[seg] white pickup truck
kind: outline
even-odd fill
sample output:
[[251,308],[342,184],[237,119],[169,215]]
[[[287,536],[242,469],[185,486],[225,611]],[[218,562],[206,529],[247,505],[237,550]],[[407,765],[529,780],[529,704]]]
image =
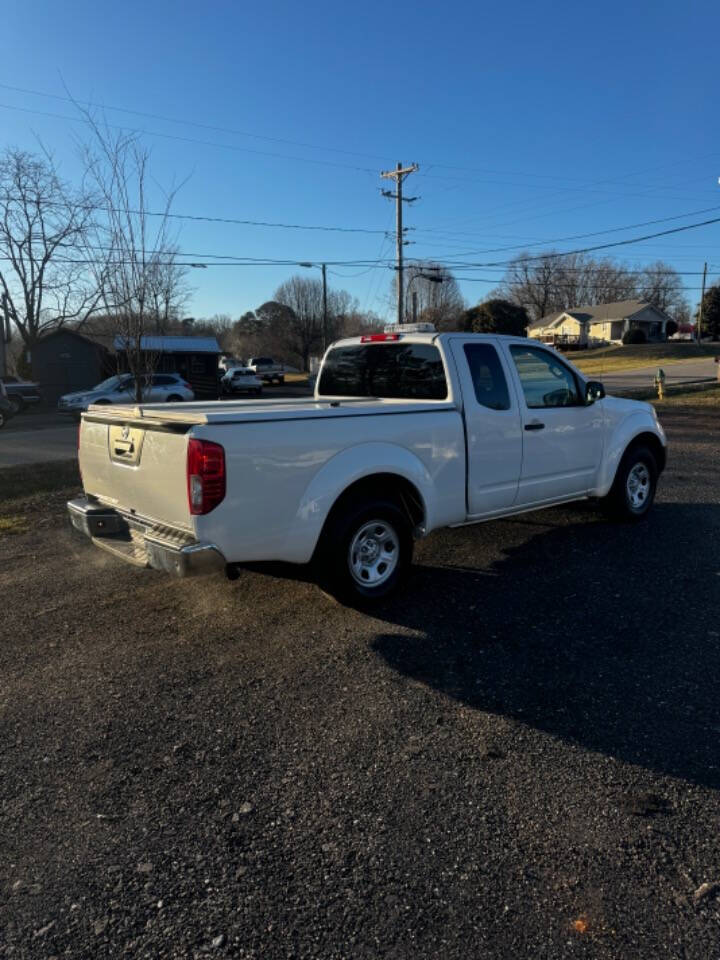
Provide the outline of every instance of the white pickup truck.
[[82,416],[78,455],[86,495],[67,504],[72,524],[100,546],[134,563],[183,575],[217,567],[236,577],[238,563],[257,561],[313,562],[324,585],[347,602],[365,602],[384,596],[399,585],[411,562],[413,540],[438,528],[474,523],[586,498],[600,498],[620,519],[638,519],[649,511],[666,457],[666,438],[651,404],[606,396],[601,382],[589,381],[563,356],[535,341],[502,336],[425,332],[402,327],[333,343],[324,357],[313,398],[92,407]]

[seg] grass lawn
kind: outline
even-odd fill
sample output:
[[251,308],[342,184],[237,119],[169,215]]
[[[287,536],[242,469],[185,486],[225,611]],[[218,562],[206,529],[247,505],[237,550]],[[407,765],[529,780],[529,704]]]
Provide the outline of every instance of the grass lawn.
[[720,385],[703,390],[685,391],[667,395],[663,402],[656,399],[652,400],[653,405],[660,413],[664,410],[671,410],[678,407],[701,407],[705,410],[712,408],[720,409]]
[[699,346],[694,342],[682,342],[672,343],[615,345],[586,351],[571,352],[567,354],[568,358],[585,373],[591,375],[654,365],[659,362],[670,363],[697,360],[706,357],[720,356],[720,343],[704,343]]
[[306,383],[308,379],[308,373],[285,373],[285,382],[289,384],[297,384]]

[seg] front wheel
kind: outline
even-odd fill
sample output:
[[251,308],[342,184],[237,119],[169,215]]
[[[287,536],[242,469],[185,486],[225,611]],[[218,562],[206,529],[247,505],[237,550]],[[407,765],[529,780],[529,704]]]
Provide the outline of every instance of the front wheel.
[[320,583],[341,601],[353,605],[368,605],[389,595],[399,588],[406,576],[412,561],[413,541],[411,524],[404,510],[392,500],[369,498],[340,505],[328,521],[319,549]]
[[657,463],[651,451],[645,446],[637,446],[629,449],[625,454],[619,466],[612,489],[604,501],[604,505],[609,513],[617,519],[628,521],[638,521],[648,513],[654,501],[658,475]]
[[9,396],[8,399],[14,415],[20,414],[25,408],[25,404],[24,400],[20,397],[13,396]]

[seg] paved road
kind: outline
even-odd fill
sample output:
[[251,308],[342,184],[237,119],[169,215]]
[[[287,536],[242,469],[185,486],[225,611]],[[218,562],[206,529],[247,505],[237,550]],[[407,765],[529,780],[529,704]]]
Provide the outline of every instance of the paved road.
[[369,616],[340,607],[305,580],[303,570],[244,570],[235,584],[216,577],[186,582],[126,566],[64,532],[60,518],[63,496],[42,504],[30,530],[0,539],[0,815],[0,955],[17,958],[243,958],[247,960],[508,960],[578,958],[585,960],[717,960],[720,917],[720,704],[720,476],[716,468],[716,412],[688,406],[667,416],[672,451],[655,510],[641,525],[614,526],[589,507],[564,508],[433,535],[420,544],[408,589]]
[[19,465],[69,459],[76,455],[78,427],[76,423],[68,423],[66,419],[61,423],[56,423],[51,426],[25,426],[23,430],[9,425],[0,432],[0,468]]
[[699,360],[687,361],[679,363],[657,363],[652,366],[605,374],[596,374],[588,375],[603,382],[609,392],[635,388],[652,387],[654,378],[659,366],[663,369],[667,378],[666,383],[675,384],[689,381],[708,380],[715,380],[717,376],[718,365],[714,363],[712,358],[704,358]]
[[[4,467],[74,458],[76,454],[78,422],[53,411],[46,412],[34,411],[19,415],[8,422],[0,432],[0,468]],[[265,399],[305,396],[309,394],[308,387],[288,385],[287,387],[267,389],[264,394]]]

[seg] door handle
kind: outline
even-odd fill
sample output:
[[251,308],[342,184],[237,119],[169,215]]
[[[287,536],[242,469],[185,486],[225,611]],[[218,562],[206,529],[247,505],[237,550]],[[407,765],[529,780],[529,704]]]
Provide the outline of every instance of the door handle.
[[524,429],[527,431],[535,431],[544,429],[545,425],[544,423],[538,421],[534,421],[529,423],[525,424]]

